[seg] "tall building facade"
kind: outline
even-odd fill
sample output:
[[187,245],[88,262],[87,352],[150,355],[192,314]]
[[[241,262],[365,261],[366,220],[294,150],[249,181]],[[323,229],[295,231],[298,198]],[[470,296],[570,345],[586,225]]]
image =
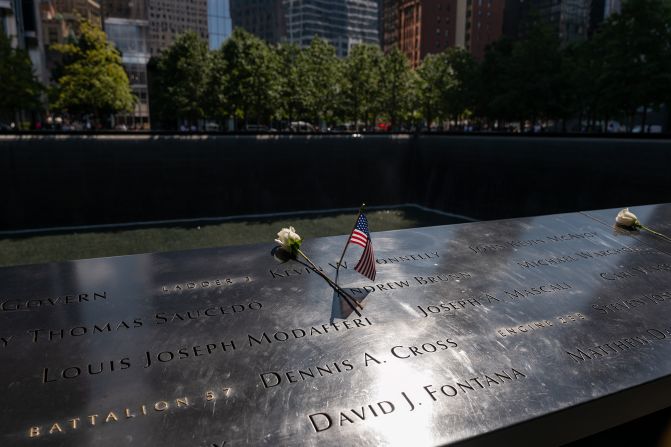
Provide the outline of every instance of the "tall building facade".
[[232,21],[230,13],[230,7],[229,0],[208,0],[208,25],[209,47],[213,50],[218,49],[230,35],[232,31]]
[[413,66],[418,66],[426,55],[439,53],[450,47],[465,47],[467,35],[467,12],[470,4],[470,0],[383,0],[382,5],[382,47],[385,52],[397,47],[406,54]]
[[40,18],[39,0],[0,0],[0,32],[3,32],[10,40],[13,47],[26,50],[31,60],[35,74],[41,83],[47,83],[49,79],[48,71],[46,66],[45,47],[43,39],[42,24]]
[[16,34],[16,22],[14,18],[13,5],[10,0],[0,0],[0,31],[8,37]]
[[346,56],[353,45],[367,43],[378,45],[380,41],[378,25],[379,21],[379,9],[377,0],[231,0],[231,14],[233,26],[242,28],[272,44],[283,42],[295,43],[303,47],[308,46],[314,37],[318,36],[326,40],[334,46],[339,56]]
[[257,36],[271,44],[279,43],[282,39],[285,33],[285,21],[283,5],[283,0],[230,0],[230,12],[233,27],[239,27]]
[[56,42],[61,44],[72,34],[76,34],[78,30],[79,20],[85,20],[97,26],[102,27],[101,14],[101,6],[98,1],[92,0],[42,0],[40,4],[42,25],[45,36],[45,43],[48,45]]
[[382,12],[380,32],[382,39],[382,48],[386,52],[395,47],[400,48],[408,57],[415,68],[427,55],[443,52],[448,48],[455,47],[465,48],[478,59],[482,58],[488,45],[500,38],[503,33],[503,22],[504,0],[382,0]]
[[381,47],[386,54],[394,48],[398,47],[400,38],[399,27],[399,10],[400,0],[380,0],[379,31],[380,41]]
[[62,55],[51,49],[52,45],[66,43],[70,37],[75,36],[79,33],[79,28],[80,20],[86,20],[95,25],[102,28],[101,7],[97,1],[91,0],[44,0],[40,3],[43,37],[45,46],[46,64],[49,74],[62,60]]
[[592,35],[598,28],[610,15],[621,12],[622,2],[621,0],[591,0],[591,7],[589,29],[589,34]]
[[284,41],[297,44],[303,47],[308,46],[314,37],[318,36],[326,40],[336,48],[336,54],[341,57],[346,56],[354,45],[365,43],[379,45],[378,14],[378,2],[374,0],[342,0],[338,1],[318,0],[284,0],[283,4],[285,20],[285,30]]
[[149,103],[146,65],[151,57],[150,50],[151,46],[150,39],[149,0],[104,0],[103,5],[104,29],[110,42],[112,42],[122,55],[122,62],[128,75],[131,88],[137,99],[134,109],[131,113],[118,115],[116,120],[132,129],[148,129],[150,125],[149,112]]
[[582,40],[587,37],[590,24],[591,0],[506,0],[504,16],[504,34],[514,38],[523,37],[531,25],[537,21],[549,25],[563,43],[567,43]]
[[156,55],[163,49],[171,45],[178,36],[188,31],[196,32],[203,40],[208,40],[208,0],[148,0],[148,7],[150,30],[150,55]]
[[465,46],[474,57],[479,60],[483,59],[485,54],[486,48],[491,44],[502,37],[503,33],[504,11],[505,0],[467,0],[466,17]]
[[126,18],[132,20],[148,20],[148,0],[101,0],[105,17],[111,17]]
[[132,90],[138,99],[134,111],[130,114],[118,116],[118,120],[130,128],[143,129],[149,128],[150,124],[149,95],[147,73],[147,64],[151,57],[172,45],[178,36],[188,31],[196,32],[202,39],[206,40],[212,49],[220,47],[231,31],[231,21],[229,9],[229,0],[102,0],[104,29],[109,39],[121,53],[123,65],[127,71]]

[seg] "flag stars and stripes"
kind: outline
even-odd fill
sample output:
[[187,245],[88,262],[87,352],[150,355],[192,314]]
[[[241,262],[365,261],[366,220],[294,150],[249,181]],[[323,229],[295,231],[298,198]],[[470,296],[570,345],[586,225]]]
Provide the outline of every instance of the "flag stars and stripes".
[[360,214],[354,229],[351,236],[350,241],[365,248],[367,243],[370,236],[369,231],[367,220],[364,214]]
[[355,270],[371,280],[375,279],[376,275],[375,258],[369,231],[367,219],[363,213],[360,213],[354,229],[350,237],[350,242],[364,247],[364,250],[360,259],[355,267]]

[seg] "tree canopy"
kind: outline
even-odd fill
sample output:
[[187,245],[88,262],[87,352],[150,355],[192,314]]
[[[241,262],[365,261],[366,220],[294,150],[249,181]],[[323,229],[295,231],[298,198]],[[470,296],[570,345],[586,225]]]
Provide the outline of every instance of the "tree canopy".
[[208,52],[206,43],[193,34],[186,34],[150,63],[155,81],[149,96],[161,102],[161,109],[176,118],[225,120],[232,117],[241,125],[251,123],[284,126],[293,121],[303,120],[319,126],[346,124],[369,129],[383,123],[396,130],[418,126],[436,128],[459,127],[468,122],[491,128],[536,126],[541,123],[552,126],[557,130],[603,130],[609,119],[624,120],[631,130],[636,122],[645,123],[647,111],[671,104],[671,9],[669,0],[625,1],[621,13],[611,15],[590,39],[569,44],[562,43],[555,31],[535,16],[519,39],[503,38],[488,46],[483,61],[476,60],[463,48],[450,48],[441,53],[427,55],[418,67],[412,69],[406,55],[396,48],[384,55],[376,45],[354,45],[346,58],[338,58],[332,45],[317,36],[303,48],[293,44],[270,45],[238,28],[219,50]]
[[[152,113],[154,118],[173,126],[182,120],[194,122],[206,116],[206,107],[214,108],[218,106],[217,97],[222,94],[217,84],[211,85],[210,80],[213,59],[217,56],[210,54],[207,43],[194,32],[188,32],[179,36],[171,46],[159,55],[151,59],[148,68],[152,88],[150,96]],[[221,72],[223,67],[217,67]]]
[[258,38],[240,28],[236,28],[229,39],[222,46],[220,50],[223,58],[227,64],[227,77],[225,93],[232,115],[245,123],[268,123],[279,105],[280,85],[280,76],[279,69],[281,65],[279,55]]
[[44,89],[35,76],[30,58],[25,50],[12,48],[10,40],[4,33],[0,32],[0,120],[15,121],[20,111],[36,111],[41,109],[41,95]]
[[121,55],[107,40],[105,33],[98,27],[86,21],[81,21],[80,34],[69,43],[53,45],[53,49],[63,54],[63,65],[58,71],[58,76],[52,91],[51,108],[75,115],[91,114],[98,119],[110,114],[132,110],[136,100],[130,89],[128,77],[121,63]]

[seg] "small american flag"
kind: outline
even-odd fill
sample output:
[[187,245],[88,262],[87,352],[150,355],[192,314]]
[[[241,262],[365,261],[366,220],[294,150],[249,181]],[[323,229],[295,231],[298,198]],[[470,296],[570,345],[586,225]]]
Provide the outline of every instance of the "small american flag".
[[356,265],[355,270],[371,280],[375,280],[376,275],[375,258],[369,231],[367,219],[363,213],[360,213],[356,224],[349,241],[365,248],[360,259]]

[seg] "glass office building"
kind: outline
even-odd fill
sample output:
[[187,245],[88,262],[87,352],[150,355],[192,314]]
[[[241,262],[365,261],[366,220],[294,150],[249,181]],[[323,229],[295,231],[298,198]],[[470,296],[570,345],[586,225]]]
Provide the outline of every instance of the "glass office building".
[[319,36],[330,42],[336,49],[338,56],[346,56],[353,45],[362,43],[379,44],[378,15],[378,2],[373,0],[340,0],[336,1],[322,0],[283,0],[285,15],[286,31],[285,40],[304,47],[309,45],[315,36]]
[[220,48],[223,43],[230,35],[232,31],[232,21],[230,13],[229,0],[208,0],[208,28],[209,46],[212,50]]

